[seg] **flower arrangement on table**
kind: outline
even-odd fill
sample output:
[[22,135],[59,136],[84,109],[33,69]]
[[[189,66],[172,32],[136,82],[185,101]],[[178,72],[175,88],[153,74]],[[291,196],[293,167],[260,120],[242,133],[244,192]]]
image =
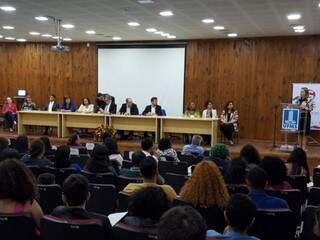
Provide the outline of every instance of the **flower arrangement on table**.
[[108,126],[102,125],[95,129],[94,134],[94,140],[98,142],[103,141],[103,137],[104,139],[106,136],[114,138],[116,135],[117,131],[112,126]]

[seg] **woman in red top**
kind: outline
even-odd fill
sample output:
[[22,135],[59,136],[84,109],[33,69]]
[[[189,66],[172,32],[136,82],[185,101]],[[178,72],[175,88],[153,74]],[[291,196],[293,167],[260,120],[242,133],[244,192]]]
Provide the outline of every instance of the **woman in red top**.
[[16,125],[17,109],[16,105],[13,103],[11,97],[7,97],[6,101],[2,108],[2,111],[4,115],[4,118],[10,129],[10,133],[11,132],[13,131],[13,127]]

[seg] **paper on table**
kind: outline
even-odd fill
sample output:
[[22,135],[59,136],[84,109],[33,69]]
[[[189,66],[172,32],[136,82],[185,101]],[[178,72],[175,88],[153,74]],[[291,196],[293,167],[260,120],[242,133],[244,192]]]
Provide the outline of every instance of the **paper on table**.
[[112,227],[118,223],[128,212],[118,212],[120,213],[115,213],[108,215],[109,220]]

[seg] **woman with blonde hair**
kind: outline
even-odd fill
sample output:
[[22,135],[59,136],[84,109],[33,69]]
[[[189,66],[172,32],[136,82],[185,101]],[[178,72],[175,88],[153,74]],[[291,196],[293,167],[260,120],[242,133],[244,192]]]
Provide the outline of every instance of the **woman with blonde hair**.
[[185,184],[181,190],[180,194],[181,200],[182,200],[194,206],[201,214],[206,220],[208,228],[214,229],[219,232],[223,232],[225,225],[226,227],[223,211],[226,206],[229,199],[228,191],[222,175],[219,169],[216,164],[211,161],[203,161],[196,165],[194,172],[191,177]]

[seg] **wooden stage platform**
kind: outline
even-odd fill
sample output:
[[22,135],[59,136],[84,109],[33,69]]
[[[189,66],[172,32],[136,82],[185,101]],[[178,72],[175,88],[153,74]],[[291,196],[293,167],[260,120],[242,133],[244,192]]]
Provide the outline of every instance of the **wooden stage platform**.
[[[231,157],[233,158],[238,156],[241,149],[244,145],[249,143],[254,145],[258,150],[262,157],[263,156],[270,155],[279,157],[284,160],[286,160],[290,153],[283,152],[272,148],[272,144],[271,141],[264,141],[252,140],[240,139],[239,144],[230,147]],[[307,151],[309,168],[311,170],[320,164],[320,146],[309,146]],[[138,150],[140,146],[139,140],[118,140],[119,151],[123,152],[124,150],[133,151]],[[67,143],[67,139],[58,138],[49,136],[50,139],[53,145],[62,145]],[[177,150],[181,150],[184,145],[181,140],[172,139],[173,147]],[[7,131],[0,131],[0,137],[14,138],[17,137],[17,133],[11,133]],[[39,137],[40,136],[28,135],[31,141]],[[94,142],[93,139],[82,139],[81,142]],[[209,146],[205,146],[206,149],[209,149]]]

